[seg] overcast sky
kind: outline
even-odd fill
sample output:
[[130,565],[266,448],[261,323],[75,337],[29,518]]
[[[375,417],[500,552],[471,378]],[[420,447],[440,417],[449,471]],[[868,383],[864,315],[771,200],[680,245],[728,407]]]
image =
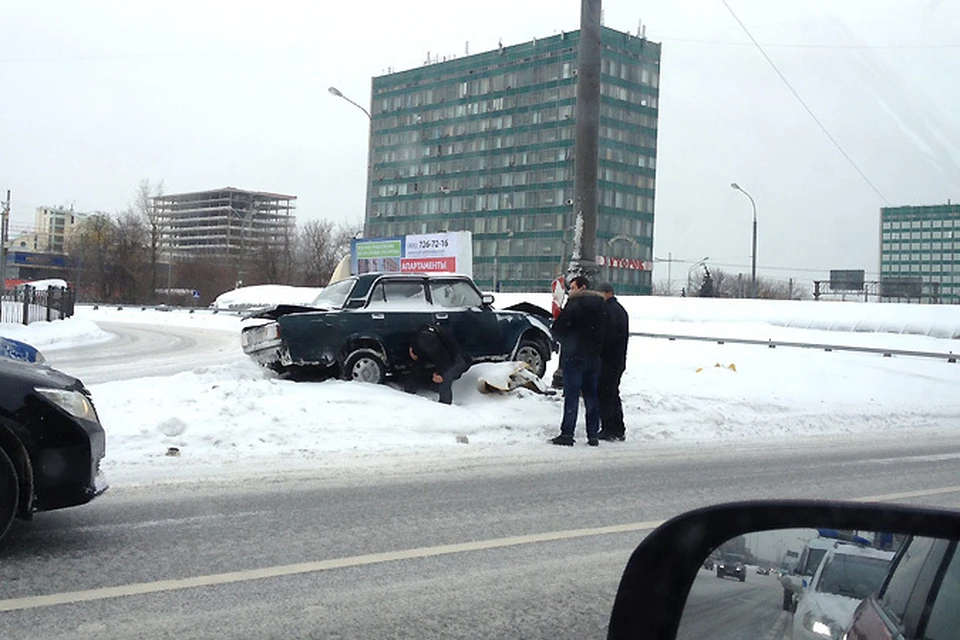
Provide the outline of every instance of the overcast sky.
[[[318,2],[160,1],[1,1],[0,10],[0,189],[11,189],[14,231],[32,223],[37,205],[72,205],[79,211],[124,209],[141,179],[163,180],[168,193],[232,186],[298,195],[298,220],[323,218],[360,223],[364,206],[367,120],[359,110],[327,93],[331,84],[361,104],[369,104],[370,76],[419,66],[430,55],[471,54],[579,27],[577,0],[455,0]],[[666,280],[671,255],[673,284],[685,279],[689,265],[708,255],[711,266],[749,273],[751,218],[750,200],[729,187],[736,181],[757,200],[759,226],[758,271],[770,277],[821,278],[832,268],[878,270],[879,207],[960,201],[960,82],[960,5],[942,0],[726,0],[671,0],[604,0],[605,26],[635,33],[642,19],[649,39],[663,43],[655,233],[656,281]],[[752,42],[735,18],[739,18],[841,149],[827,136]]]

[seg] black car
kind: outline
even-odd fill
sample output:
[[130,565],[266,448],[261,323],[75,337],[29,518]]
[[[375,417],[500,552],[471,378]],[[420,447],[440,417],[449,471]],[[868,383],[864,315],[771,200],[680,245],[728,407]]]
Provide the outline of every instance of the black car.
[[716,565],[716,575],[718,578],[731,577],[737,578],[740,582],[745,582],[746,571],[743,562],[743,557],[737,554],[729,553],[725,553]]
[[6,534],[14,518],[29,520],[34,513],[85,504],[102,493],[107,487],[98,467],[105,452],[105,435],[88,391],[81,381],[45,365],[28,363],[0,357],[0,540]]
[[343,379],[380,383],[388,376],[405,373],[413,367],[408,351],[412,334],[427,322],[444,325],[453,333],[464,355],[476,362],[513,360],[526,362],[539,377],[543,375],[555,344],[549,328],[549,311],[537,316],[533,305],[524,305],[522,309],[494,310],[492,295],[482,295],[470,278],[462,275],[442,274],[368,273],[348,278],[327,286],[310,306],[279,306],[252,315],[271,321],[243,329],[241,337],[244,351],[263,365],[279,372],[329,376],[339,374]]

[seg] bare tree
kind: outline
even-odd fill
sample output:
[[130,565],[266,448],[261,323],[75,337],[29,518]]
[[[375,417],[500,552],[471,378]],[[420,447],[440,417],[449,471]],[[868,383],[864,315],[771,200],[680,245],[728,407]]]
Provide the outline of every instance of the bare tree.
[[[155,297],[155,288],[146,292],[147,283],[153,281],[153,277],[146,277],[151,271],[150,257],[148,243],[148,228],[142,217],[131,209],[114,215],[112,251],[110,257],[112,264],[111,273],[112,287],[124,301],[132,302],[153,301]],[[154,277],[156,269],[152,269]]]
[[164,184],[162,180],[153,185],[146,179],[142,179],[138,186],[132,207],[135,214],[140,216],[147,229],[150,267],[150,299],[155,302],[158,288],[157,283],[158,278],[157,269],[161,249],[162,221],[152,198],[164,195]]
[[329,281],[340,260],[350,252],[350,241],[360,232],[360,227],[344,223],[335,224],[328,220],[311,220],[304,225],[300,232],[298,240],[298,250],[300,269],[298,283],[308,286],[325,286]]

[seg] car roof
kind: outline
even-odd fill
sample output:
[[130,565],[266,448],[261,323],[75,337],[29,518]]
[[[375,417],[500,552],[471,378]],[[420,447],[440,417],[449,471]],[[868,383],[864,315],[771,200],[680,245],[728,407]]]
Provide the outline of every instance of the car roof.
[[862,546],[847,542],[837,541],[835,547],[827,552],[832,556],[839,555],[866,557],[880,559],[890,561],[896,553],[892,551],[886,551]]

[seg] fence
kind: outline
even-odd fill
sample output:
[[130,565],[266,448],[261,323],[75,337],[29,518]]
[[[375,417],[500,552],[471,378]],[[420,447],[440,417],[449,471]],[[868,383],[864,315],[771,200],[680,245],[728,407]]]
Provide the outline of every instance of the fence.
[[50,321],[69,317],[74,314],[75,298],[75,290],[67,288],[53,287],[43,290],[27,286],[21,286],[6,292],[0,300],[0,323],[28,324],[38,321]]

